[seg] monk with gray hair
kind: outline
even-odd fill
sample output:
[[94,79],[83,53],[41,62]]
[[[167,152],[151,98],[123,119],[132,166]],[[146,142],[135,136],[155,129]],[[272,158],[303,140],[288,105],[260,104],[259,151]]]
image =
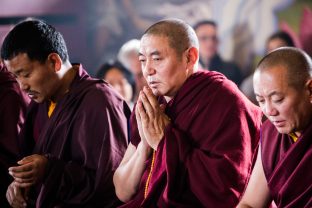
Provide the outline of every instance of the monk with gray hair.
[[114,175],[114,181],[117,197],[125,203],[124,207],[235,207],[245,187],[252,165],[252,161],[258,142],[261,119],[260,109],[248,101],[238,89],[236,85],[219,72],[205,71],[198,71],[199,46],[197,37],[193,29],[183,21],[175,19],[167,19],[156,23],[146,30],[141,40],[139,58],[141,62],[143,74],[148,83],[148,87],[144,87],[140,94],[131,118],[131,140],[124,157]]

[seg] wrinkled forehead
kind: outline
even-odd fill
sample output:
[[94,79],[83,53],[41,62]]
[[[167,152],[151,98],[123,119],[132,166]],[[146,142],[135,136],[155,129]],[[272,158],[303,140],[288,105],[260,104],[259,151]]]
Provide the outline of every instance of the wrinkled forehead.
[[170,48],[169,41],[168,37],[161,35],[154,35],[146,34],[148,35],[144,35],[141,39],[140,45],[139,54],[150,55],[151,55],[154,53],[160,53],[164,51],[166,51]]
[[289,86],[288,83],[287,71],[281,66],[276,66],[271,68],[263,69],[257,69],[254,74],[253,79],[253,85],[255,92],[264,91],[271,90],[269,89],[281,90],[285,90],[285,88]]

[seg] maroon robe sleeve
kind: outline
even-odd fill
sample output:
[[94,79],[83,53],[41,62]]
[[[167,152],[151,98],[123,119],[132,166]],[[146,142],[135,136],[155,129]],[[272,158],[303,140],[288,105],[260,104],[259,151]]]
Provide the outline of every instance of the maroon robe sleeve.
[[288,134],[279,134],[275,127],[270,121],[266,121],[261,130],[261,140],[262,162],[265,175],[267,180],[271,195],[278,208],[287,207],[312,207],[312,176],[311,172],[312,170],[311,166],[312,154],[312,122],[300,137],[295,144]]
[[16,81],[6,72],[0,70],[0,203],[3,207],[7,206],[5,195],[8,185],[12,181],[12,177],[8,173],[8,168],[16,164],[17,161],[21,152],[19,145],[18,135],[25,118],[26,110],[29,100],[21,91]]

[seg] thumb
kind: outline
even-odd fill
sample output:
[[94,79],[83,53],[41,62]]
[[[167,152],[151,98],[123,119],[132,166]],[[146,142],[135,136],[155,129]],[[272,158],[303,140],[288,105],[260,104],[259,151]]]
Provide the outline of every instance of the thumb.
[[160,104],[160,108],[161,112],[163,112],[164,114],[166,106],[164,104]]

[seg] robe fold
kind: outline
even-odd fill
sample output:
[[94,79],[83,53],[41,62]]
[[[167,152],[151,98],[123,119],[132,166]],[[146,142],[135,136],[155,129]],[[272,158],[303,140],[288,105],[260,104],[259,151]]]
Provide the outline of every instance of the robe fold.
[[13,179],[8,173],[8,168],[15,165],[20,152],[18,137],[21,127],[25,119],[28,104],[30,100],[20,89],[18,84],[14,77],[10,74],[4,66],[0,62],[0,203],[1,207],[9,207],[5,196],[7,188]]
[[37,193],[34,194],[36,201],[36,207],[42,207],[46,208],[53,207],[90,207],[94,208],[99,207],[115,207],[120,203],[115,194],[112,177],[122,158],[127,147],[128,127],[128,119],[130,115],[130,111],[124,100],[106,83],[102,80],[92,79],[82,67],[80,66],[67,94],[61,100],[57,102],[55,109],[50,118],[48,118],[48,103],[37,104],[33,102],[26,122],[24,136],[26,142],[23,144],[26,156],[31,148],[33,153],[45,155],[49,160],[46,174],[42,183],[37,188]]
[[[171,101],[166,104],[166,113],[171,119],[171,123],[166,127],[164,136],[157,148],[155,162],[148,188],[148,195],[144,200],[144,190],[151,164],[151,159],[146,161],[146,168],[141,180],[139,190],[132,200],[122,207],[227,207],[232,208],[236,206],[249,178],[251,169],[259,139],[259,131],[261,123],[261,111],[246,98],[238,89],[235,84],[227,79],[220,73],[208,71],[199,71],[189,77]],[[141,140],[136,126],[135,113],[131,117],[131,141],[136,147]],[[165,99],[159,99],[160,103]]]
[[261,137],[262,163],[270,191],[271,196],[278,208],[295,208],[300,207],[305,208],[312,207],[312,138],[312,121],[299,139],[294,143],[292,138],[288,135],[278,133],[274,125],[268,121],[266,121],[261,129]]

